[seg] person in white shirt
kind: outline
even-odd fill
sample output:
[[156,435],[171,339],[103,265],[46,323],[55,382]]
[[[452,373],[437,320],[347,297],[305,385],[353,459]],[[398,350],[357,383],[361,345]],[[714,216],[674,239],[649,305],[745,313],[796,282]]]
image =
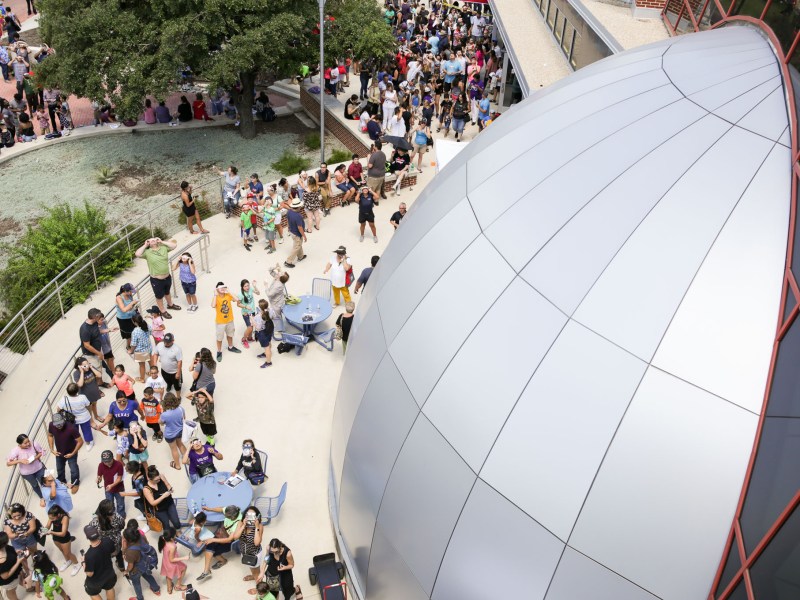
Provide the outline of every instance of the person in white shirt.
[[334,252],[327,264],[324,270],[324,274],[330,273],[330,278],[334,296],[334,306],[340,306],[340,296],[343,296],[345,303],[352,301],[346,284],[347,272],[352,270],[352,265],[349,258],[346,253],[346,247],[340,246]]
[[486,22],[482,15],[474,14],[470,20],[472,25],[471,34],[473,38],[477,39],[481,39],[483,35],[483,31],[485,27]]
[[161,402],[167,386],[166,382],[160,374],[157,366],[150,366],[149,375],[145,382],[145,387],[149,387],[153,389],[153,395]]

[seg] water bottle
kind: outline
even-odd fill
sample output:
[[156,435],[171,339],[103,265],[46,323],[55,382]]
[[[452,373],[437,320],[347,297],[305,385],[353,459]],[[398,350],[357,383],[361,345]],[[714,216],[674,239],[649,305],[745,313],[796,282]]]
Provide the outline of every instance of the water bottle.
[[199,512],[197,504],[194,500],[192,500],[191,505],[191,511],[194,516],[196,516],[198,513]]

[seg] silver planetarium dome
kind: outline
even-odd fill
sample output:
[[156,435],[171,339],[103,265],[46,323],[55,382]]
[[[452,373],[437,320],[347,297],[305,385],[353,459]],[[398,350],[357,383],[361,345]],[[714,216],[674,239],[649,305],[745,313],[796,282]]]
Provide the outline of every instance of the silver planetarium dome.
[[468,600],[491,596],[543,600],[689,600],[706,598],[722,554],[741,489],[763,401],[781,299],[791,199],[791,157],[786,95],[775,52],[755,27],[732,27],[670,39],[603,60],[532,96],[496,121],[432,180],[399,228],[359,301],[336,404],[331,455],[331,515],[357,594],[368,600]]

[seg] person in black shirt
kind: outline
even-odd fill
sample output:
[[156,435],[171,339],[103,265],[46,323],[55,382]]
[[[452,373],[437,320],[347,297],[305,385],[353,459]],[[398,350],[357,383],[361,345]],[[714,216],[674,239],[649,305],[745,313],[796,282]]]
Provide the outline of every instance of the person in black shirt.
[[346,352],[346,348],[352,323],[354,310],[355,310],[355,304],[353,301],[345,303],[345,312],[339,315],[337,319],[336,324],[341,327],[342,333],[342,337],[341,339],[343,348],[343,352]]
[[393,153],[390,170],[397,178],[393,188],[395,192],[395,196],[399,195],[402,182],[410,167],[411,161],[408,151],[402,148],[397,148]]
[[356,285],[354,291],[355,294],[358,294],[360,289],[365,286],[380,258],[380,257],[376,255],[371,257],[371,266],[363,269],[357,280]]
[[88,524],[83,530],[90,544],[90,548],[86,551],[83,562],[86,577],[84,588],[87,594],[94,600],[102,600],[102,592],[106,591],[107,600],[115,599],[114,589],[117,579],[112,562],[112,557],[116,551],[114,543],[110,538],[101,538],[98,528]]
[[99,383],[102,387],[109,387],[109,384],[102,382],[102,367],[104,356],[102,350],[100,331],[98,321],[103,315],[102,311],[96,308],[92,308],[88,310],[86,322],[82,323],[79,329],[79,336],[81,344],[81,351],[84,356],[95,369],[101,372],[101,379]]
[[192,107],[188,100],[185,96],[181,96],[181,102],[178,106],[177,111],[177,117],[178,121],[183,122],[187,122],[192,120],[193,116]]
[[378,194],[365,185],[360,189],[359,193],[356,197],[356,201],[359,209],[358,220],[360,227],[360,241],[363,242],[364,238],[365,224],[368,223],[373,235],[374,242],[377,243],[378,239],[374,222],[375,221],[373,207],[377,204]]
[[390,223],[396,230],[400,224],[406,213],[406,203],[400,203],[398,210],[390,217]]

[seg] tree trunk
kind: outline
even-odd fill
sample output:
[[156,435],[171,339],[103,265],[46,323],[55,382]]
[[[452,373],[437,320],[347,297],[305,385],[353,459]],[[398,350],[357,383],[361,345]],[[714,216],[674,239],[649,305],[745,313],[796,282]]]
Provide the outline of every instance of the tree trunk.
[[240,80],[242,87],[242,92],[239,96],[237,104],[240,118],[240,134],[245,139],[252,139],[256,137],[256,132],[254,118],[252,111],[254,103],[254,97],[253,93],[255,84],[256,73],[255,71],[240,73]]

